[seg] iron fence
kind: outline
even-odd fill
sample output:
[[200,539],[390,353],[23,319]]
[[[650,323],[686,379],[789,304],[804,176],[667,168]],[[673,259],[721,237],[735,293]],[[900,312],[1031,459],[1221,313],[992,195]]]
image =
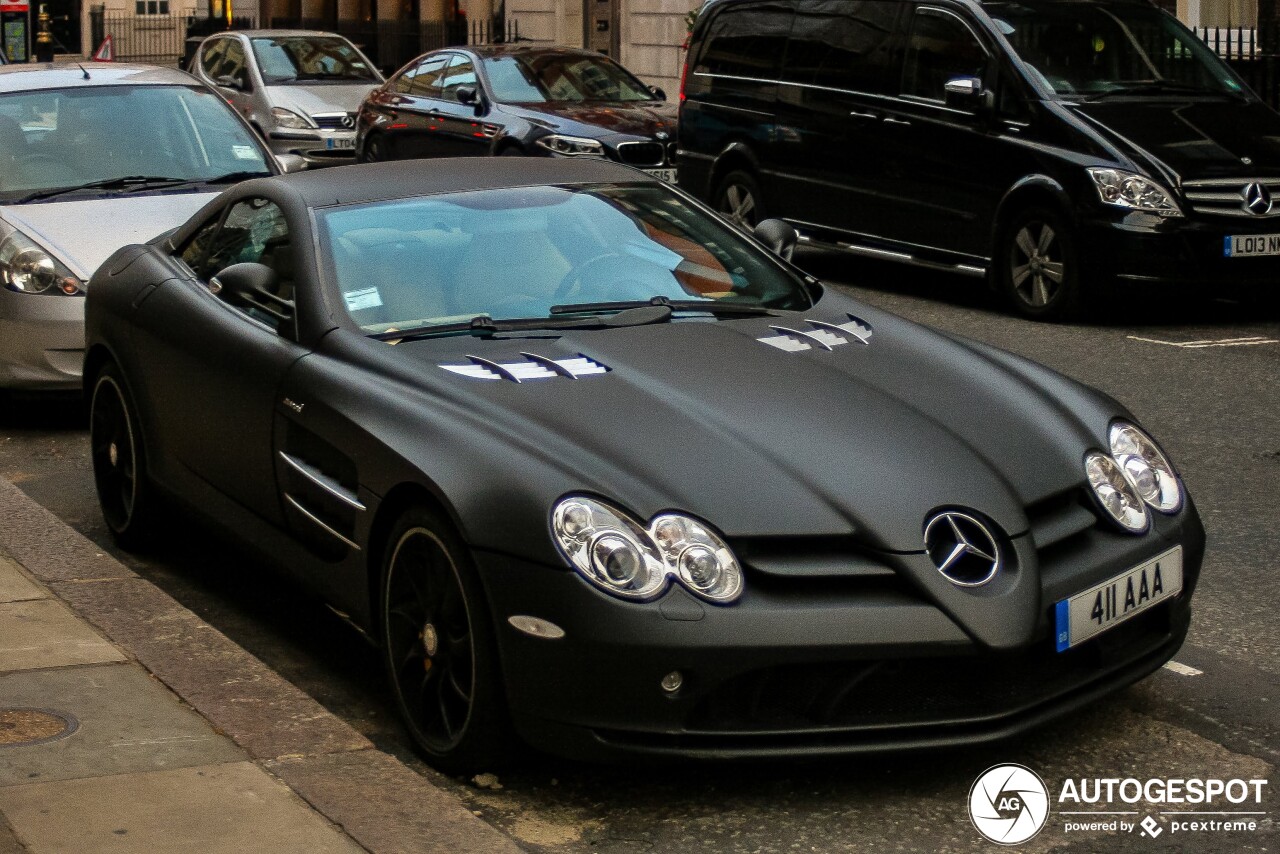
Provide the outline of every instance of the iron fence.
[[197,19],[192,8],[176,14],[138,14],[110,11],[101,5],[90,8],[90,49],[96,49],[108,34],[112,37],[115,60],[170,65],[178,63],[183,56],[189,24]]
[[1218,54],[1259,96],[1274,109],[1280,108],[1280,21],[1273,21],[1256,28],[1234,27],[1195,27],[1196,35]]

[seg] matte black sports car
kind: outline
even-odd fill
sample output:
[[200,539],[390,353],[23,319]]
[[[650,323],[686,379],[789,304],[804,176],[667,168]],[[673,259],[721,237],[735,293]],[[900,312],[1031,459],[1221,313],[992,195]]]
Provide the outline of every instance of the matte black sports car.
[[826,288],[783,260],[795,232],[771,220],[749,238],[674,188],[628,168],[599,161],[458,160],[339,169],[254,180],[228,191],[168,238],[119,250],[89,286],[87,380],[94,470],[105,519],[122,545],[140,545],[163,497],[177,499],[284,565],[381,645],[394,693],[416,743],[442,769],[468,771],[496,760],[510,726],[530,743],[567,754],[736,757],[917,748],[1006,737],[1133,682],[1168,660],[1184,639],[1205,541],[1200,521],[1168,459],[1117,402],[1023,358],[925,329]]

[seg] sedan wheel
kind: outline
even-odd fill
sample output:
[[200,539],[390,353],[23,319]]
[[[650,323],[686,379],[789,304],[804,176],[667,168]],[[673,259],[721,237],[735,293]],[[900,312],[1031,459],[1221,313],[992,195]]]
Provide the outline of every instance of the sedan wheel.
[[764,218],[762,194],[753,176],[744,171],[735,171],[728,174],[722,182],[716,198],[718,211],[741,229],[749,232]]
[[1020,313],[1033,318],[1048,320],[1066,319],[1079,313],[1081,298],[1078,269],[1071,232],[1062,217],[1048,210],[1032,209],[1017,218],[1006,232],[1005,265],[1003,271],[1003,289]]
[[385,664],[402,715],[418,747],[438,769],[456,774],[486,770],[501,758],[501,748],[506,739],[497,678],[496,657],[478,583],[474,579],[461,548],[434,516],[422,509],[407,513],[393,533],[384,576],[381,616]]
[[116,367],[108,364],[99,374],[93,388],[90,411],[90,444],[95,483],[104,519],[112,534],[122,547],[135,550],[149,539],[151,509],[145,475],[145,459],[129,398]]
[[385,141],[381,135],[374,135],[366,140],[363,150],[363,161],[367,163],[381,162],[388,159],[386,154],[385,145]]

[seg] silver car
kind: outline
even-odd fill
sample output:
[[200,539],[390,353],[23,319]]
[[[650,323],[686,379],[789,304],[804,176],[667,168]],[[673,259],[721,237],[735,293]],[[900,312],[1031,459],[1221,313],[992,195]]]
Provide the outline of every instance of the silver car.
[[311,166],[354,162],[355,118],[363,99],[385,79],[361,51],[339,34],[288,30],[247,30],[213,35],[201,43],[191,62],[190,71],[214,87],[265,137],[274,153],[301,155]]
[[300,160],[279,164],[255,134],[210,89],[180,70],[118,63],[95,63],[88,67],[15,64],[0,66],[0,389],[72,390],[80,387],[84,342],[84,296],[87,280],[110,254],[123,245],[148,241],[180,225],[227,186],[240,180],[303,168]]

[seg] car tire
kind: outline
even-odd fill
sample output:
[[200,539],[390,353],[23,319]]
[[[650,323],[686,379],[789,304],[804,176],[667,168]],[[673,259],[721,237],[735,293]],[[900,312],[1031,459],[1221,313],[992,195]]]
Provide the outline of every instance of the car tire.
[[158,510],[147,476],[146,454],[133,401],[119,368],[113,363],[106,363],[95,376],[90,399],[90,448],[94,480],[104,521],[117,544],[129,551],[140,551],[152,542],[157,526],[155,521]]
[[763,196],[756,178],[749,172],[741,170],[730,171],[720,182],[715,193],[715,208],[724,217],[737,225],[744,231],[751,231],[758,223],[767,218]]
[[500,151],[499,156],[525,156],[524,150],[515,145],[510,145]]
[[400,714],[418,750],[435,768],[446,773],[467,775],[495,769],[509,756],[512,740],[504,699],[495,639],[484,595],[467,550],[447,522],[426,508],[416,507],[401,515],[387,540],[379,600],[380,640],[385,668]]
[[369,163],[382,162],[388,160],[385,139],[379,134],[374,134],[366,139],[364,146],[362,147],[360,160],[364,163]]
[[1065,217],[1051,208],[1031,206],[1012,218],[1003,230],[997,259],[999,280],[998,288],[1018,313],[1029,318],[1048,321],[1063,321],[1078,317],[1084,309],[1084,290],[1073,228]]

